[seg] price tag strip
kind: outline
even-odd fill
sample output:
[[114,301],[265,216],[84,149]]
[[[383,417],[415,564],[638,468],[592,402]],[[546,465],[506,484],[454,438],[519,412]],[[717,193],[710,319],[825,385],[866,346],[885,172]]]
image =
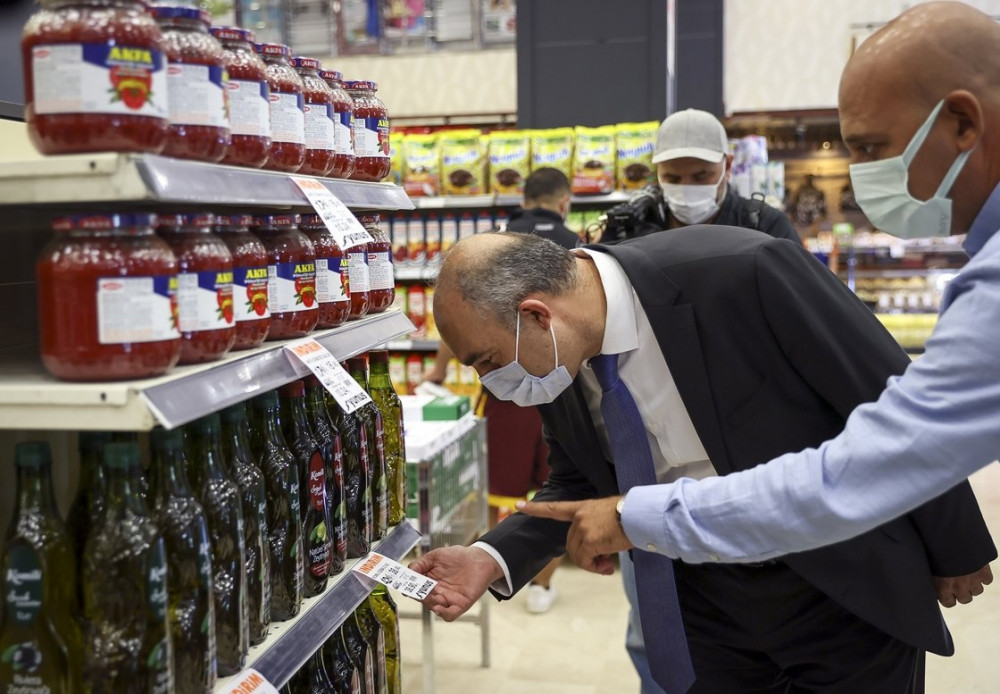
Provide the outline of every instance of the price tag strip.
[[266,680],[266,678],[253,668],[248,668],[240,673],[228,691],[228,694],[279,694],[279,690]]
[[402,593],[406,596],[422,602],[437,585],[437,581],[415,572],[407,568],[395,561],[376,552],[373,552],[355,565],[353,571],[385,585]]
[[313,338],[306,338],[286,345],[285,349],[294,365],[300,365],[315,375],[344,411],[349,414],[373,400],[358,384],[327,349]]
[[347,207],[320,182],[314,179],[294,176],[290,176],[291,180],[303,193],[315,211],[321,218],[328,229],[336,240],[341,249],[346,250],[355,246],[368,243],[374,240],[364,227]]

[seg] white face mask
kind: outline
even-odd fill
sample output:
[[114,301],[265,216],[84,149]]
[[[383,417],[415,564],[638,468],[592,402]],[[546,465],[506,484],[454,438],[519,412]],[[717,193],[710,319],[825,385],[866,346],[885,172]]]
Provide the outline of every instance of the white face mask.
[[685,224],[699,224],[710,218],[719,211],[720,205],[717,199],[719,187],[725,176],[725,164],[723,160],[723,169],[719,179],[714,184],[696,185],[660,183],[664,198],[671,212],[676,219]]
[[934,196],[925,201],[916,200],[908,191],[908,167],[926,139],[943,105],[943,100],[937,104],[921,127],[917,131],[901,155],[883,160],[854,164],[849,167],[851,180],[856,200],[871,223],[880,230],[901,238],[943,237],[951,234],[952,201],[946,197],[972,151],[968,150],[960,154],[947,172]]
[[559,365],[558,352],[554,330],[550,321],[550,331],[552,335],[556,367],[544,377],[535,376],[527,372],[518,362],[520,323],[520,312],[518,312],[514,361],[481,377],[481,382],[493,395],[502,400],[511,401],[522,407],[532,406],[550,403],[572,384],[573,379],[565,367]]

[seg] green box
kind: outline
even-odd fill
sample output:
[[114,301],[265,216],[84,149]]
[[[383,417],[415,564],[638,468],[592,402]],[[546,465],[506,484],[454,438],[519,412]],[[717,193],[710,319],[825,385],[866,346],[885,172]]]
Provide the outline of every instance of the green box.
[[423,417],[424,421],[453,421],[461,418],[470,411],[470,400],[468,396],[449,395],[436,398],[423,406]]

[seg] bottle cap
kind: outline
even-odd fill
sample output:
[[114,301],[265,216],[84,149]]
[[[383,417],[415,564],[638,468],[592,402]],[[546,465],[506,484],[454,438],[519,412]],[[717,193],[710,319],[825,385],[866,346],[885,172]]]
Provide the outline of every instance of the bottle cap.
[[105,446],[113,441],[112,433],[108,432],[85,431],[80,433],[78,439],[78,447],[81,452],[103,454]]
[[183,450],[183,435],[180,429],[167,430],[161,427],[156,427],[151,431],[150,436],[151,446],[154,450],[171,451]]
[[119,442],[115,443],[110,443],[105,446],[104,453],[105,464],[110,468],[124,470],[139,466],[140,462],[139,450],[137,444],[129,442]]
[[30,441],[17,444],[15,448],[15,457],[16,465],[21,468],[39,468],[51,464],[51,453],[48,443],[40,441]]

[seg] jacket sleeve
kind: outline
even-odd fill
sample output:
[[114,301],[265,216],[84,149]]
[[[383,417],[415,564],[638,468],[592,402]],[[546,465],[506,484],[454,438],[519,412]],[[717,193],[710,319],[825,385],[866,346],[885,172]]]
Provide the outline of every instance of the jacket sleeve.
[[761,228],[761,232],[769,235],[775,238],[781,238],[790,240],[801,246],[802,242],[800,237],[787,216],[779,210],[765,205],[762,211]]

